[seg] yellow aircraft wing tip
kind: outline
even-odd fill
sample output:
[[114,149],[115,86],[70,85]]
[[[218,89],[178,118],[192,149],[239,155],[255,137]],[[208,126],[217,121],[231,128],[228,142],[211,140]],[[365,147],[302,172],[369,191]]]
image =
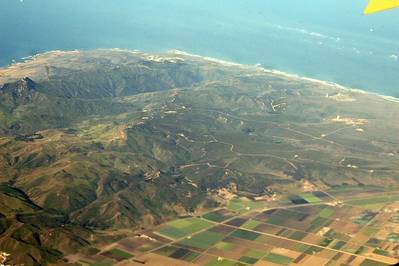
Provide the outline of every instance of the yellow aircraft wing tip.
[[364,11],[364,14],[369,15],[367,14],[372,14],[378,12],[387,10],[399,7],[399,0],[370,0],[368,5]]

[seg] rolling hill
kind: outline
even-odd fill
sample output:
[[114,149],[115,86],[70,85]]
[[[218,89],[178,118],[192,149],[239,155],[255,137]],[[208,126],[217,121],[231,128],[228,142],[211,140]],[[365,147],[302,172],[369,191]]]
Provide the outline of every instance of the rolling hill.
[[9,262],[35,265],[67,263],[64,256],[78,251],[92,252],[90,244],[117,238],[116,230],[147,229],[181,215],[191,215],[226,204],[226,199],[235,195],[263,200],[315,190],[335,195],[351,195],[376,192],[391,192],[399,190],[399,142],[398,131],[399,103],[394,100],[317,81],[289,75],[252,66],[247,66],[176,52],[155,54],[114,49],[106,50],[62,52],[58,51],[37,55],[33,59],[0,70],[0,250],[10,253]]

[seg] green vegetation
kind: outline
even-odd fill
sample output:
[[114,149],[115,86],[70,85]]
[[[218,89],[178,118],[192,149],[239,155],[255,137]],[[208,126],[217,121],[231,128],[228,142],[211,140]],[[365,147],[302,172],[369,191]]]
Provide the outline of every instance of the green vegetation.
[[329,207],[325,207],[319,214],[320,217],[328,219],[329,218],[333,215],[334,211],[333,209]]
[[216,211],[217,212],[211,212],[204,215],[202,217],[208,220],[215,222],[221,222],[227,219],[226,218],[223,214],[222,214]]
[[395,243],[399,243],[399,234],[397,233],[390,233],[387,238],[388,241]]
[[386,204],[395,202],[399,201],[399,196],[397,195],[393,195],[389,196],[382,196],[369,198],[357,199],[353,200],[345,201],[345,204],[353,205],[355,206],[359,206],[372,210],[378,210],[385,206]]
[[248,257],[254,258],[257,259],[261,259],[263,257],[268,253],[266,252],[264,252],[256,250],[251,250],[247,252],[246,255]]
[[261,234],[245,230],[240,230],[240,229],[235,231],[230,235],[237,238],[241,238],[247,240],[256,240],[260,235]]
[[218,258],[216,258],[206,265],[207,266],[244,266],[245,264],[240,263],[226,259],[218,260]]
[[280,216],[275,215],[275,216],[270,217],[266,222],[270,224],[276,225],[280,225],[284,223],[285,220],[286,219]]
[[299,240],[303,239],[307,234],[307,233],[299,231],[295,231],[294,233],[289,236],[290,239]]
[[111,266],[114,264],[111,262],[95,262],[91,264],[89,265],[91,266]]
[[192,262],[193,261],[200,256],[200,253],[195,253],[197,252],[190,251],[189,253],[182,258],[181,259],[188,262]]
[[373,253],[384,256],[388,256],[390,255],[389,252],[380,248],[376,248],[373,252]]
[[290,265],[288,264],[292,263],[293,259],[290,258],[282,255],[273,253],[270,253],[264,257],[264,260],[281,265]]
[[113,255],[122,259],[129,259],[135,256],[133,256],[133,255],[127,252],[120,249],[115,248],[110,250],[107,252]]
[[157,233],[168,238],[174,239],[178,239],[183,237],[187,235],[183,230],[180,230],[176,228],[172,227],[167,227],[158,231]]
[[252,201],[248,199],[244,198],[238,198],[230,200],[227,206],[228,209],[239,213],[244,213],[254,209],[260,208],[264,205],[260,202]]
[[378,228],[369,226],[366,226],[363,230],[363,234],[364,232],[367,236],[371,237],[375,235],[379,230]]
[[317,203],[322,201],[322,200],[311,193],[304,193],[299,195],[308,202],[311,203]]
[[315,246],[311,246],[306,250],[303,252],[310,255],[314,255],[322,251],[323,249],[323,248]]
[[179,242],[180,244],[196,248],[203,249],[207,249],[223,239],[224,235],[218,233],[207,231],[205,231],[193,236],[189,238],[187,238]]
[[167,223],[165,228],[160,229],[157,233],[172,239],[178,239],[197,232],[210,227],[212,224],[204,220],[197,218],[189,218],[185,219],[181,219],[177,220]]
[[239,261],[242,262],[246,263],[247,264],[251,264],[251,265],[256,263],[258,260],[258,259],[246,256],[244,256],[240,258]]
[[339,250],[344,246],[346,245],[346,242],[344,241],[338,241],[332,245],[331,248],[334,249]]
[[366,224],[372,220],[377,214],[376,212],[366,211],[359,216],[354,218],[353,221],[354,223],[362,225]]
[[327,219],[320,217],[316,217],[311,223],[311,224],[306,231],[309,232],[316,232],[322,228],[324,224],[328,221]]
[[326,247],[330,245],[333,241],[335,239],[329,238],[325,238],[318,244],[321,246]]
[[252,230],[256,228],[257,226],[261,224],[261,222],[254,220],[248,220],[246,223],[241,226],[241,228],[246,229]]
[[377,247],[382,241],[378,239],[374,238],[371,238],[367,241],[366,245],[373,247]]
[[367,250],[367,248],[363,246],[361,246],[357,249],[359,250],[356,250],[355,254],[363,255]]
[[367,259],[363,261],[360,265],[361,266],[387,266],[389,265],[381,262],[379,262],[372,260]]

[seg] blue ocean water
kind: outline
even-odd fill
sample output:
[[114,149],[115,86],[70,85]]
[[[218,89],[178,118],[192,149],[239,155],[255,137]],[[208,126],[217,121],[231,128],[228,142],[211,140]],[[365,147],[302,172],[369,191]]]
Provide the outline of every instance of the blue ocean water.
[[260,64],[265,67],[338,83],[348,86],[399,97],[399,9],[368,16],[361,14],[368,0],[111,0],[0,0],[0,65],[8,65],[13,60],[41,52],[57,49],[86,49],[115,47],[157,52],[173,49],[249,64]]

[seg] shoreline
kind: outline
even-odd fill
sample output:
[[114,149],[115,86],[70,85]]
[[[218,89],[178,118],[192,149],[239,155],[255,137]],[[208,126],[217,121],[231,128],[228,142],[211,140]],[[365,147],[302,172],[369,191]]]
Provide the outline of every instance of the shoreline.
[[0,66],[0,70],[4,70],[9,68],[13,68],[19,65],[34,61],[38,57],[53,54],[77,54],[81,52],[87,52],[99,50],[108,51],[115,51],[128,52],[150,56],[150,55],[171,54],[186,56],[192,57],[230,67],[239,67],[250,68],[267,73],[288,78],[315,83],[326,86],[332,87],[346,91],[370,95],[376,96],[390,102],[399,103],[399,98],[370,91],[346,86],[333,82],[321,80],[314,78],[299,75],[299,74],[290,73],[275,69],[269,69],[257,64],[255,65],[249,65],[231,61],[229,61],[212,57],[194,54],[176,49],[168,50],[162,53],[150,53],[133,49],[111,48],[97,48],[99,49],[83,50],[53,50],[24,57],[19,60],[23,61],[18,61],[7,66]]
[[286,72],[275,69],[269,69],[264,67],[260,65],[248,65],[237,63],[238,62],[227,61],[220,59],[188,53],[184,51],[176,50],[171,50],[167,52],[178,54],[199,58],[204,60],[222,64],[222,65],[229,66],[251,67],[264,72],[289,78],[293,78],[299,80],[306,81],[323,85],[336,88],[347,91],[364,94],[376,96],[388,101],[396,103],[399,103],[399,98],[392,96],[382,94],[375,92],[365,90],[346,86],[333,82],[321,80],[314,78],[303,76],[297,74],[291,73]]

